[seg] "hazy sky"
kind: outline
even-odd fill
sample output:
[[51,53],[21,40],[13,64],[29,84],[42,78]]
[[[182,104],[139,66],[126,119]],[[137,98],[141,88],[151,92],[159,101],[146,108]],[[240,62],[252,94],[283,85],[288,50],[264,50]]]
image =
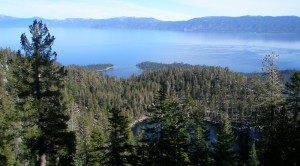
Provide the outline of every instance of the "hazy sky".
[[197,17],[210,16],[234,16],[253,15],[274,16],[291,15],[300,16],[300,0],[0,0],[0,14],[2,14],[17,17],[40,17],[52,19],[77,18],[106,18],[127,16],[128,17],[151,17],[163,20],[185,20]]

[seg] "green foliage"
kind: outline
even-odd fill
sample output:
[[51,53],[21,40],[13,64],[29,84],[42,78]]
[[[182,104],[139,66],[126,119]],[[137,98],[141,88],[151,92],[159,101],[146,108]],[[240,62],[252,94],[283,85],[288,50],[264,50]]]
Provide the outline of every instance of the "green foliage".
[[[72,103],[67,108],[72,111],[73,118],[73,130],[76,131],[77,139],[77,154],[83,154],[88,158],[87,153],[90,145],[90,141],[92,126],[97,126],[101,131],[105,131],[108,124],[108,111],[114,107],[126,107],[125,113],[132,122],[145,114],[151,113],[150,109],[146,109],[152,102],[159,107],[158,98],[154,95],[162,83],[165,87],[163,92],[165,97],[169,95],[184,99],[188,95],[194,100],[194,104],[201,106],[201,109],[205,115],[203,116],[208,120],[218,122],[223,111],[227,110],[233,121],[239,122],[251,120],[256,109],[257,96],[260,94],[262,85],[260,81],[253,80],[249,79],[245,76],[231,72],[227,69],[216,67],[182,68],[174,66],[174,67],[153,72],[146,72],[136,78],[136,76],[126,79],[119,79],[102,75],[94,71],[87,70],[74,66],[67,67],[68,74],[65,89]],[[108,137],[108,132],[103,132],[104,143]],[[148,152],[143,150],[146,158]],[[154,152],[150,155],[159,155]],[[161,115],[157,114],[158,118]]]
[[[70,112],[71,118],[69,122],[69,127],[76,132],[77,144],[77,154],[83,157],[84,162],[89,163],[89,151],[91,144],[91,132],[92,126],[97,126],[100,131],[105,131],[108,121],[108,114],[107,110],[115,106],[118,107],[125,104],[127,108],[125,112],[131,119],[138,117],[145,113],[144,108],[150,104],[153,99],[153,95],[161,82],[165,85],[165,96],[175,94],[182,98],[189,95],[195,99],[194,103],[199,104],[205,113],[205,117],[212,120],[218,121],[218,115],[226,108],[220,103],[215,101],[222,100],[227,101],[227,110],[231,111],[232,115],[242,113],[246,115],[249,119],[252,111],[254,111],[255,91],[260,84],[258,81],[256,86],[250,88],[251,80],[244,79],[247,77],[235,74],[221,68],[207,67],[208,68],[189,69],[173,68],[150,73],[144,73],[138,77],[132,77],[129,79],[123,79],[119,80],[112,77],[100,75],[96,72],[90,71],[77,67],[72,66],[67,68],[68,72],[65,83],[66,100],[67,104],[66,107]],[[233,102],[240,108],[244,108],[249,104],[249,111],[239,112],[234,111]],[[33,125],[27,133],[34,134],[37,130]],[[103,132],[103,140],[106,141],[108,137],[108,132]],[[192,159],[192,152],[187,152],[190,162]],[[231,90],[226,91],[226,87],[236,87]],[[28,118],[35,117],[27,111]],[[246,97],[241,98],[237,96],[242,94]],[[199,128],[198,134],[200,139],[201,132]],[[248,87],[252,91],[245,91]],[[209,102],[211,98],[216,102]],[[191,150],[191,145],[188,146],[189,151]],[[217,75],[218,81],[214,80]],[[220,97],[223,95],[227,97],[224,98]],[[243,102],[236,101],[242,99]],[[239,104],[243,104],[243,107],[239,106]],[[228,83],[222,83],[223,80]],[[26,108],[32,108],[30,105]],[[171,119],[169,123],[173,123]],[[190,135],[187,139],[191,139]],[[238,84],[243,83],[243,86]],[[194,159],[197,160],[195,156]]]
[[[286,85],[284,93],[276,65],[276,54],[267,55],[263,62],[266,75],[264,79],[256,80],[244,75],[231,72],[228,68],[199,66],[195,66],[179,63],[169,65],[146,62],[138,65],[147,70],[152,70],[143,73],[139,76],[133,76],[127,79],[105,76],[100,73],[85,68],[99,69],[100,65],[93,65],[85,67],[70,66],[65,69],[56,62],[56,53],[51,50],[55,38],[49,34],[46,26],[40,22],[35,21],[30,27],[31,43],[23,33],[21,37],[21,41],[23,52],[15,53],[8,49],[0,49],[0,165],[31,165],[38,164],[37,157],[50,165],[198,165],[237,165],[237,157],[233,150],[233,136],[230,121],[240,125],[254,124],[261,137],[257,142],[258,153],[254,145],[250,148],[252,137],[240,137],[240,164],[255,165],[299,165],[300,145],[299,95],[300,87],[300,75],[297,71]],[[137,120],[147,114],[149,122],[145,128],[140,134],[137,149],[134,145],[135,142],[128,123]],[[206,130],[205,121],[213,122],[222,124],[216,141],[213,147],[213,157],[207,145],[209,131]],[[258,117],[259,123],[255,123]]]
[[[261,97],[261,105],[259,126],[263,126],[261,133],[261,143],[260,147],[261,157],[265,156],[261,159],[263,164],[268,165],[278,164],[286,159],[286,155],[285,157],[286,150],[283,150],[284,146],[286,139],[283,139],[289,131],[288,122],[287,110],[283,107],[284,101],[283,90],[283,86],[279,80],[279,76],[278,71],[276,64],[276,58],[279,56],[274,53],[271,55],[266,55],[263,61],[263,70],[266,75],[265,85],[266,87],[264,92]],[[281,140],[280,143],[277,141]]]
[[263,94],[262,104],[266,106],[277,106],[281,103],[283,102],[283,96],[282,92],[283,90],[283,86],[279,78],[279,71],[277,68],[276,64],[276,60],[278,56],[274,52],[270,55],[266,55],[264,59],[263,60],[263,71],[266,75],[266,78],[265,83],[266,87],[264,95]]
[[167,155],[169,158],[170,164],[175,165],[179,165],[181,164],[186,165],[190,163],[190,160],[188,154],[188,142],[189,136],[186,129],[187,123],[188,114],[181,108],[179,102],[174,99],[170,98],[172,99],[167,99],[164,104],[164,105],[166,112],[164,118],[166,118],[166,122],[165,124],[166,129],[164,135],[165,133],[165,140],[164,145],[166,148]]
[[75,138],[73,133],[68,131],[66,122],[70,119],[69,118],[65,111],[66,110],[62,92],[64,81],[65,72],[63,67],[55,63],[57,54],[52,51],[52,46],[55,39],[48,31],[46,25],[35,20],[29,27],[32,38],[32,42],[30,43],[25,34],[22,34],[21,39],[22,48],[24,51],[24,55],[19,52],[20,59],[23,64],[20,71],[15,76],[20,79],[20,83],[18,87],[18,92],[21,99],[19,103],[21,111],[23,112],[24,119],[23,124],[24,124],[25,140],[28,147],[31,147],[31,153],[39,155],[39,162],[42,164],[46,164],[46,159],[51,163],[55,163],[58,158],[60,163],[63,164],[71,163],[72,158],[70,157],[74,150]]
[[84,162],[80,157],[76,155],[76,156],[73,157],[73,160],[72,165],[75,166],[84,166]]
[[145,137],[145,133],[142,129],[142,131],[138,133],[138,137],[137,138],[138,140],[136,144],[137,144],[136,148],[137,156],[137,165],[147,165],[151,162],[150,159],[153,156],[150,156],[149,151],[149,145],[148,141],[149,141],[147,137]]
[[189,129],[191,134],[190,139],[189,148],[190,158],[192,163],[196,165],[210,165],[212,161],[211,156],[208,145],[207,146],[207,141],[209,141],[209,133],[210,131],[206,128],[206,124],[204,121],[204,111],[202,110],[195,110],[190,114],[191,118],[191,125]]
[[291,78],[291,81],[289,82],[287,82],[286,87],[287,101],[286,100],[289,109],[292,111],[293,127],[294,129],[298,127],[297,125],[297,121],[299,121],[300,100],[300,93],[299,95],[300,89],[300,72],[296,72]]
[[205,136],[204,132],[205,128],[204,121],[204,113],[198,110],[192,99],[189,95],[185,96],[184,102],[172,97],[166,95],[165,85],[162,85],[162,87],[157,94],[154,101],[149,109],[149,118],[143,133],[143,137],[140,139],[140,143],[144,149],[141,149],[143,156],[146,165],[172,165],[207,164],[209,163],[208,148],[205,140]]
[[14,101],[15,95],[12,87],[10,87],[15,80],[11,76],[11,72],[8,67],[10,58],[10,56],[15,56],[16,54],[8,49],[4,50],[0,50],[0,165],[13,165],[19,162],[15,160],[21,152],[21,149],[19,148],[16,149],[20,144],[17,139],[20,133],[20,126],[18,122],[19,118],[17,110],[16,110]]
[[103,138],[102,134],[100,130],[96,128],[95,127],[92,131],[90,140],[89,153],[89,163],[95,166],[97,166],[101,165],[101,161],[103,160],[103,147],[104,145]]
[[238,155],[239,155],[239,159],[241,163],[246,163],[249,158],[249,154],[250,152],[253,139],[251,136],[251,130],[249,126],[248,128],[243,131],[240,131],[237,137],[237,142],[239,146]]
[[143,73],[140,77],[144,80],[152,80],[158,83],[162,83],[166,85],[166,93],[169,95],[176,95],[180,97],[186,94],[190,94],[197,103],[202,104],[205,109],[206,116],[208,116],[209,120],[217,122],[221,121],[220,116],[226,110],[233,122],[242,122],[246,120],[251,120],[252,114],[256,109],[255,103],[257,102],[258,97],[257,97],[260,92],[261,83],[258,81],[252,80],[242,75],[231,72],[227,69],[215,67],[206,67],[204,68],[194,68],[190,69],[176,68],[169,68],[167,69],[149,73]]
[[225,117],[218,132],[216,141],[213,144],[214,157],[215,161],[215,165],[230,166],[237,165],[237,161],[236,155],[233,149],[233,143],[234,137],[231,124],[227,116],[225,116]]
[[105,165],[114,166],[120,166],[125,165],[132,164],[136,162],[134,158],[135,158],[134,146],[132,140],[130,140],[130,134],[131,130],[129,128],[129,122],[126,117],[127,116],[122,115],[122,111],[117,109],[113,109],[110,111],[112,115],[109,119],[109,122],[110,126],[108,130],[110,132],[109,139],[105,146],[103,148],[106,152],[104,155],[103,160],[102,160]]
[[188,64],[181,63],[177,63],[167,64],[151,62],[147,61],[148,62],[143,62],[136,65],[139,68],[145,71],[158,71],[163,69],[172,68],[182,68],[186,69],[199,68],[205,68],[205,66],[196,65],[196,66]]
[[166,90],[163,85],[162,87],[154,98],[154,101],[149,109],[149,116],[152,118],[148,120],[151,127],[147,127],[143,136],[143,140],[142,141],[146,142],[148,145],[146,150],[149,155],[148,156],[150,164],[161,164],[167,162],[166,157],[165,151],[167,151],[164,146],[165,146],[165,129],[164,131],[166,121],[165,112],[164,102],[166,99]]
[[257,153],[256,152],[255,143],[253,143],[251,147],[251,149],[249,153],[249,159],[247,161],[246,165],[249,166],[257,166],[261,163],[258,161]]
[[289,129],[290,132],[288,136],[289,140],[290,140],[288,146],[289,152],[288,156],[291,164],[296,165],[300,164],[300,160],[298,156],[300,155],[300,120],[299,116],[300,104],[300,72],[296,72],[291,78],[291,81],[286,84],[286,89],[285,93],[287,97],[286,98],[286,106],[289,111],[290,114]]

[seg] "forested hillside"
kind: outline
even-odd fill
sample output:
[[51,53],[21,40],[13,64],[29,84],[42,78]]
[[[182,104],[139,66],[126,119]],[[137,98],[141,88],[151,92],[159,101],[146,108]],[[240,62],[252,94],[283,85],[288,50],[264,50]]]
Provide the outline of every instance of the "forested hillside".
[[[166,64],[162,63],[152,62],[146,61],[148,62],[142,62],[137,64],[136,66],[144,71],[157,71],[162,69],[173,68],[195,69],[196,68],[209,68],[209,66],[201,65],[192,65],[184,63],[178,63]],[[294,70],[290,69],[292,70],[280,70],[279,73],[279,80],[284,84],[289,81],[290,81],[290,79],[294,74],[295,73],[299,71],[300,70]],[[266,77],[266,73],[260,72],[255,72],[253,73],[240,73],[238,74],[244,75],[248,77],[253,79],[258,80],[264,81]]]
[[[55,39],[49,33],[45,25],[36,21],[29,27],[33,36],[32,44],[23,33],[21,39],[22,50],[17,52],[9,49],[0,49],[0,56],[0,165],[153,165],[259,165],[292,165],[299,164],[299,125],[299,99],[300,77],[299,71],[295,73],[285,87],[279,79],[275,54],[267,55],[263,61],[264,79],[254,79],[242,74],[233,72],[227,68],[203,66],[193,66],[180,64],[152,71],[145,71],[139,76],[119,79],[104,75],[96,71],[77,66],[64,67],[55,61],[57,54],[50,49]],[[145,129],[134,139],[129,124],[144,116],[148,117]],[[209,140],[206,122],[212,122],[218,126],[218,132],[216,140]],[[237,137],[233,135],[232,121],[239,125],[240,133]],[[240,142],[238,150],[234,150],[233,143],[237,138]],[[254,138],[252,132],[258,135]],[[213,142],[210,147],[207,142]]]

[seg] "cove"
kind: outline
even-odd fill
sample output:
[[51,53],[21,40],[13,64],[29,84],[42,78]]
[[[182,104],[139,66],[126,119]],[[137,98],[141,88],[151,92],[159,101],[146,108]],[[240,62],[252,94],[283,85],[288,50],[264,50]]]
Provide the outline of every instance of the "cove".
[[[279,55],[278,62],[278,66],[280,70],[289,69],[300,69],[300,34],[252,33],[223,33],[205,32],[197,33],[185,32],[138,30],[110,30],[83,28],[62,28],[48,27],[50,32],[56,39],[52,49],[58,53],[58,61],[64,65],[69,65],[73,64],[77,65],[100,64],[110,63],[114,65],[114,69],[106,71],[106,74],[121,77],[128,77],[132,74],[139,75],[142,71],[136,68],[136,64],[141,62],[148,61],[166,63],[181,62],[196,65],[218,66],[227,67],[236,72],[261,72],[261,62],[264,56],[273,52]],[[9,48],[16,50],[21,49],[20,40],[21,34],[25,32],[29,34],[27,25],[22,28],[0,28],[0,48]]]

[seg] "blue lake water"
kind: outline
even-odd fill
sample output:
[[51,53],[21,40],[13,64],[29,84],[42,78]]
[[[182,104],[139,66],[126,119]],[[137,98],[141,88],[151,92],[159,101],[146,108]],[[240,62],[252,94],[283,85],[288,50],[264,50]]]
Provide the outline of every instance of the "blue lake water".
[[[261,63],[264,56],[273,52],[279,54],[278,65],[279,69],[300,69],[300,34],[271,34],[249,33],[193,33],[183,32],[161,31],[131,30],[106,30],[83,28],[60,28],[48,27],[52,36],[53,34],[56,39],[52,49],[58,53],[58,61],[65,65],[75,64],[80,65],[110,63],[114,64],[116,68],[105,73],[121,77],[128,77],[133,73],[138,74],[142,72],[134,66],[138,63],[145,61],[149,61],[167,63],[180,62],[192,64],[209,65],[227,67],[234,71],[241,72],[250,72],[261,71]],[[20,49],[20,36],[24,31],[30,39],[28,27],[22,28],[0,28],[0,47],[4,48],[9,47],[14,50]]]

